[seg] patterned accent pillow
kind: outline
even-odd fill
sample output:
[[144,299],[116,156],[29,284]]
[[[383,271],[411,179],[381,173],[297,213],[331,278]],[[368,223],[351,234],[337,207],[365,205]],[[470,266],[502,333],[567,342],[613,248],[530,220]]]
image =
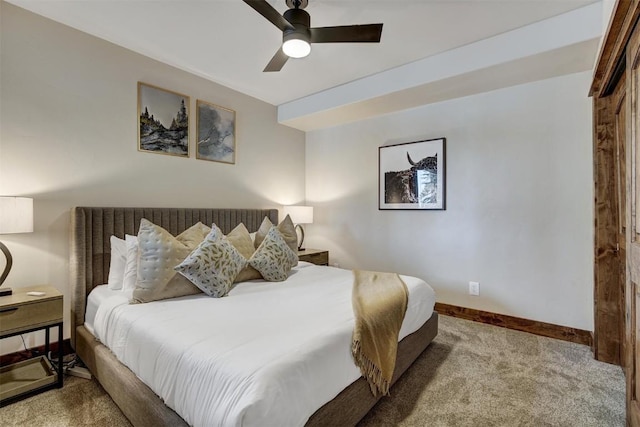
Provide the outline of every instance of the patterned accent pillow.
[[261,273],[264,279],[268,281],[283,281],[287,279],[289,271],[298,263],[298,258],[297,253],[292,250],[285,241],[281,233],[275,226],[271,226],[270,230],[258,248],[249,260],[249,264]]
[[[248,260],[252,256],[255,251],[252,238],[246,227],[242,222],[226,235],[226,236],[230,243]],[[256,279],[263,279],[259,272],[249,265],[248,265],[235,277],[234,282],[241,282]]]
[[[287,244],[297,256],[298,238],[295,227],[289,215],[287,215],[277,227],[278,230]],[[256,233],[254,241],[254,247],[258,248],[273,225],[269,219],[265,217],[260,227]]]
[[234,280],[238,274],[247,265],[247,260],[229,241],[219,228],[213,224],[212,230],[202,243],[181,263],[175,267],[175,270],[188,279],[206,294],[215,298],[224,297],[231,290]]

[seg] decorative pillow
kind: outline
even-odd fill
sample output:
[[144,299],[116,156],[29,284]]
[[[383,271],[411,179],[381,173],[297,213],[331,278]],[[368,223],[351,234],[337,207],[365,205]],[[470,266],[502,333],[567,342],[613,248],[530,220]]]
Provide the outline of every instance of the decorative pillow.
[[199,289],[183,276],[176,273],[174,267],[182,262],[205,238],[202,234],[204,229],[201,223],[196,224],[175,237],[161,227],[154,224],[142,218],[138,235],[138,262],[136,282],[132,297],[132,303],[140,303],[200,293]]
[[[226,235],[226,236],[230,243],[243,255],[246,260],[250,259],[255,251],[252,240],[248,231],[242,222]],[[257,279],[261,279],[262,277],[259,272],[249,265],[248,265],[234,278],[234,283]]]
[[297,253],[293,251],[285,241],[280,231],[273,225],[258,248],[249,260],[249,264],[259,271],[263,278],[268,281],[282,281],[287,279],[289,271],[297,264],[298,260]]
[[123,285],[123,281],[126,262],[126,244],[124,239],[121,239],[115,236],[110,236],[111,254],[108,282],[108,288],[114,290],[122,289]]
[[[297,256],[298,239],[295,227],[289,215],[287,215],[281,223],[276,227],[281,234],[287,244]],[[255,236],[254,247],[258,248],[273,225],[269,219],[265,217]]]
[[122,291],[128,293],[129,298],[131,296],[135,287],[137,277],[138,255],[138,240],[136,236],[126,235],[125,234],[126,257],[125,267],[123,277],[123,284]]
[[208,295],[217,298],[224,297],[231,289],[237,274],[247,265],[247,260],[234,246],[214,223],[212,230],[206,238],[183,262],[176,266],[175,270],[188,279],[200,289]]
[[212,229],[206,225],[200,222],[198,222],[177,236],[176,239],[178,240],[187,246],[195,248],[205,239]]

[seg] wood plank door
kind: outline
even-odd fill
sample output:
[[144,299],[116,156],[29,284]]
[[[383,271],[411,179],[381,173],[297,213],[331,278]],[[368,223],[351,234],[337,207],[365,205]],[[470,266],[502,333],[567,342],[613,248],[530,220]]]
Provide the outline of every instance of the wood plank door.
[[640,325],[640,317],[637,313],[640,297],[638,286],[640,282],[640,173],[640,116],[639,108],[640,102],[640,31],[637,27],[630,38],[627,48],[626,90],[625,115],[626,138],[625,151],[627,155],[626,164],[626,245],[627,271],[625,283],[625,329],[624,362],[627,385],[627,421],[630,426],[640,426],[640,383],[638,375],[640,371],[639,345]]
[[[615,177],[617,216],[617,242],[616,251],[619,259],[618,272],[619,281],[618,308],[619,313],[625,313],[626,307],[625,295],[626,291],[626,277],[627,273],[626,260],[627,200],[627,168],[626,164],[627,138],[627,108],[626,75],[623,74],[615,89],[613,96],[614,126],[614,147]],[[619,323],[618,330],[620,334],[620,343],[618,363],[625,367],[625,339],[624,332],[626,328],[625,315],[620,315],[617,319]]]

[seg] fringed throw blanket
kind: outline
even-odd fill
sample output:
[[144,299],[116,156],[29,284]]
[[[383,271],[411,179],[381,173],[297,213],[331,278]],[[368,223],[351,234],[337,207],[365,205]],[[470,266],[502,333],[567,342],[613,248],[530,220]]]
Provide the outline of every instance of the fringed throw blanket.
[[354,270],[354,280],[352,301],[355,318],[355,326],[352,339],[352,355],[363,376],[369,383],[373,395],[388,395],[395,366],[399,334],[406,310],[408,301],[408,292],[405,284],[397,274]]

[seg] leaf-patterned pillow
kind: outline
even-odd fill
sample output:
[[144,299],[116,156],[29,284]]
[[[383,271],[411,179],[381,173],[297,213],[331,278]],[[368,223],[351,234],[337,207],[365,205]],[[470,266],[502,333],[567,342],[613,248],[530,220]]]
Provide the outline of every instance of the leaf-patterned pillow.
[[203,242],[179,265],[174,268],[205,293],[210,296],[218,298],[223,297],[231,290],[235,278],[248,262],[244,257],[227,239],[219,228],[214,225],[211,231]]
[[[298,242],[298,238],[294,224],[289,215],[287,215],[277,227],[283,238],[290,248],[297,254]],[[267,216],[265,217],[260,227],[256,233],[254,239],[254,247],[257,249],[262,242],[268,232],[273,225]]]
[[271,226],[263,241],[249,260],[249,264],[261,273],[264,279],[268,281],[282,281],[287,279],[288,273],[298,262],[298,258],[297,253],[292,250],[285,241],[281,233],[275,226]]

